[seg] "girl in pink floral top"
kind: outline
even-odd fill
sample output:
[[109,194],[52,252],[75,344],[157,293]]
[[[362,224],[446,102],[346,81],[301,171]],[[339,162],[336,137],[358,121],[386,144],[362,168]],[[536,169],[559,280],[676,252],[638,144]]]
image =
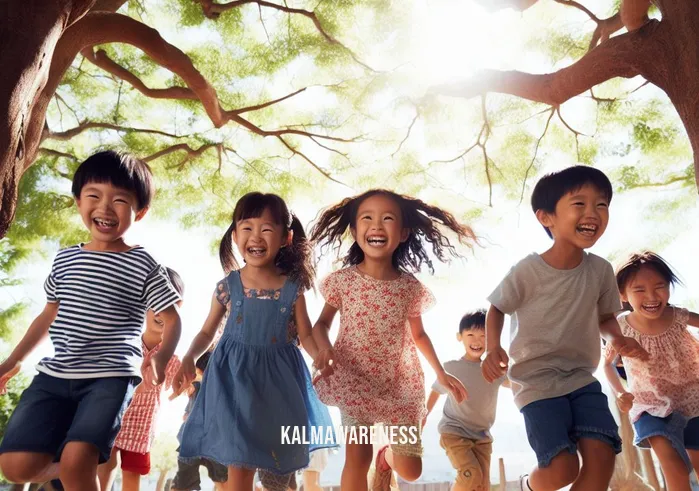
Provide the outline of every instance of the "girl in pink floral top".
[[684,490],[691,491],[689,473],[699,469],[699,342],[687,329],[687,325],[699,327],[699,315],[668,304],[671,286],[679,282],[678,278],[661,257],[651,252],[643,252],[632,256],[617,270],[617,281],[622,300],[633,311],[623,313],[618,319],[624,336],[634,337],[651,356],[647,361],[628,358],[623,360],[628,382],[628,391],[623,387],[616,369],[617,355],[609,345],[606,350],[606,372],[612,387],[616,393],[618,406],[623,411],[628,411],[636,434],[634,443],[641,447],[652,447],[658,458],[670,491]]
[[[357,429],[383,422],[389,429],[390,449],[384,448],[378,453],[373,490],[389,490],[394,468],[405,480],[417,480],[422,470],[421,420],[426,414],[424,377],[418,356],[418,349],[437,373],[437,378],[460,401],[466,397],[466,390],[458,380],[445,372],[423,327],[421,316],[434,302],[433,294],[410,273],[419,271],[424,263],[432,270],[432,264],[425,247],[425,240],[431,244],[433,255],[445,263],[448,253],[457,257],[456,251],[439,229],[440,225],[452,230],[462,243],[469,245],[477,240],[471,229],[458,223],[451,214],[421,201],[385,190],[371,190],[359,196],[349,198],[323,212],[313,229],[311,239],[322,246],[340,247],[348,229],[355,240],[344,259],[344,268],[328,276],[320,287],[326,303],[312,332],[320,350],[314,365],[321,372],[315,387],[323,403],[340,407],[343,427]],[[351,431],[347,438],[345,467],[342,476],[341,489],[367,490],[367,474],[372,460],[372,446],[368,438],[353,440]],[[330,342],[328,332],[336,312],[340,312],[340,331],[334,346]]]

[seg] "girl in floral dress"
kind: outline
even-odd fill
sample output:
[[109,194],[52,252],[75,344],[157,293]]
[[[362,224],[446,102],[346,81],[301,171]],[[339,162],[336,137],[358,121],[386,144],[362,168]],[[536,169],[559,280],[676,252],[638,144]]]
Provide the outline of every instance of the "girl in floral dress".
[[[451,214],[416,199],[385,190],[371,190],[359,196],[348,198],[322,213],[312,231],[311,240],[321,245],[340,247],[348,229],[354,241],[343,261],[344,268],[326,277],[320,288],[326,303],[313,329],[313,335],[319,350],[314,366],[321,372],[315,387],[323,403],[340,407],[343,427],[347,430],[346,460],[341,483],[342,489],[358,491],[367,489],[367,475],[372,459],[372,446],[368,438],[352,440],[352,433],[362,435],[357,429],[383,423],[388,429],[391,448],[383,447],[377,456],[373,489],[389,490],[393,469],[406,480],[416,480],[422,472],[421,422],[426,413],[424,378],[417,351],[421,352],[435,371],[438,379],[460,401],[466,397],[466,390],[458,380],[445,372],[423,327],[421,316],[435,301],[427,288],[411,274],[425,265],[434,270],[424,242],[431,243],[433,256],[444,263],[450,255],[458,256],[454,248],[440,230],[440,225],[453,231],[462,243],[469,245],[477,241],[471,229],[458,223]],[[330,342],[328,333],[336,312],[340,312],[340,330],[334,347]]]
[[662,258],[651,252],[643,252],[631,256],[617,271],[617,281],[622,300],[633,311],[623,313],[618,319],[624,336],[634,337],[651,356],[646,362],[636,358],[627,358],[623,360],[628,382],[628,391],[623,387],[616,369],[617,357],[610,345],[606,349],[606,374],[617,397],[617,404],[622,411],[628,411],[636,433],[634,443],[641,447],[651,447],[658,457],[669,491],[691,491],[689,473],[699,469],[699,342],[687,329],[687,325],[699,327],[699,315],[668,304],[671,286],[678,282],[678,278]]

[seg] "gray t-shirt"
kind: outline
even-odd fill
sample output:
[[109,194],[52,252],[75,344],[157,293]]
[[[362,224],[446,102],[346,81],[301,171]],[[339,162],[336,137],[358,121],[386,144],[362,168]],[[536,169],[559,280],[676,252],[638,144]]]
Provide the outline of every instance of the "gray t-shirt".
[[489,302],[504,313],[511,316],[509,377],[512,383],[516,404],[520,409],[534,401],[566,395],[595,381],[593,374],[599,363],[601,352],[599,316],[620,311],[622,307],[613,269],[605,259],[590,253],[584,253],[582,262],[574,269],[558,270],[547,264],[539,254],[533,253],[514,266],[488,298]]
[[[497,403],[498,391],[505,378],[504,376],[491,384],[484,379],[481,369],[481,363],[463,359],[448,361],[443,365],[446,371],[460,380],[468,390],[468,398],[459,405],[450,393],[444,405],[443,415],[437,427],[440,434],[445,433],[458,435],[470,439],[480,441],[492,441],[490,430],[494,423]],[[436,380],[431,389],[441,394],[449,392]]]

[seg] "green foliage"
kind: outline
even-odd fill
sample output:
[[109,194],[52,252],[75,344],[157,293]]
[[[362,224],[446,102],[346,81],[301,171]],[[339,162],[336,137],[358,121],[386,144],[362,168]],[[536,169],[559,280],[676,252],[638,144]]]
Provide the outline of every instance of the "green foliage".
[[7,393],[0,398],[0,440],[4,435],[5,430],[10,417],[16,406],[23,391],[29,384],[27,377],[20,373],[10,380],[7,385]]

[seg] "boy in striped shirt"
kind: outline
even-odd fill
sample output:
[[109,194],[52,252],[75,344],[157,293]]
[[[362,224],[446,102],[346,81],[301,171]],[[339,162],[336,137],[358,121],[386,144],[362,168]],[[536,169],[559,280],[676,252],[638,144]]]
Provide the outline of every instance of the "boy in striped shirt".
[[[25,391],[8,423],[0,449],[0,470],[6,479],[16,483],[43,482],[59,476],[66,490],[98,491],[97,465],[108,460],[125,411],[139,382],[156,385],[164,380],[165,370],[179,340],[181,325],[176,305],[180,298],[163,268],[140,246],[127,246],[123,237],[133,223],[142,219],[148,210],[154,191],[152,173],[145,163],[130,156],[106,151],[95,154],[82,163],[74,175],[72,189],[79,213],[91,237],[90,242],[59,250],[45,284],[47,304],[7,360],[0,365],[0,390],[17,370],[20,364],[48,333],[53,343],[55,354],[40,361],[36,369],[40,372]],[[142,366],[141,332],[149,309],[163,320],[163,341],[160,349],[147,366]]]

